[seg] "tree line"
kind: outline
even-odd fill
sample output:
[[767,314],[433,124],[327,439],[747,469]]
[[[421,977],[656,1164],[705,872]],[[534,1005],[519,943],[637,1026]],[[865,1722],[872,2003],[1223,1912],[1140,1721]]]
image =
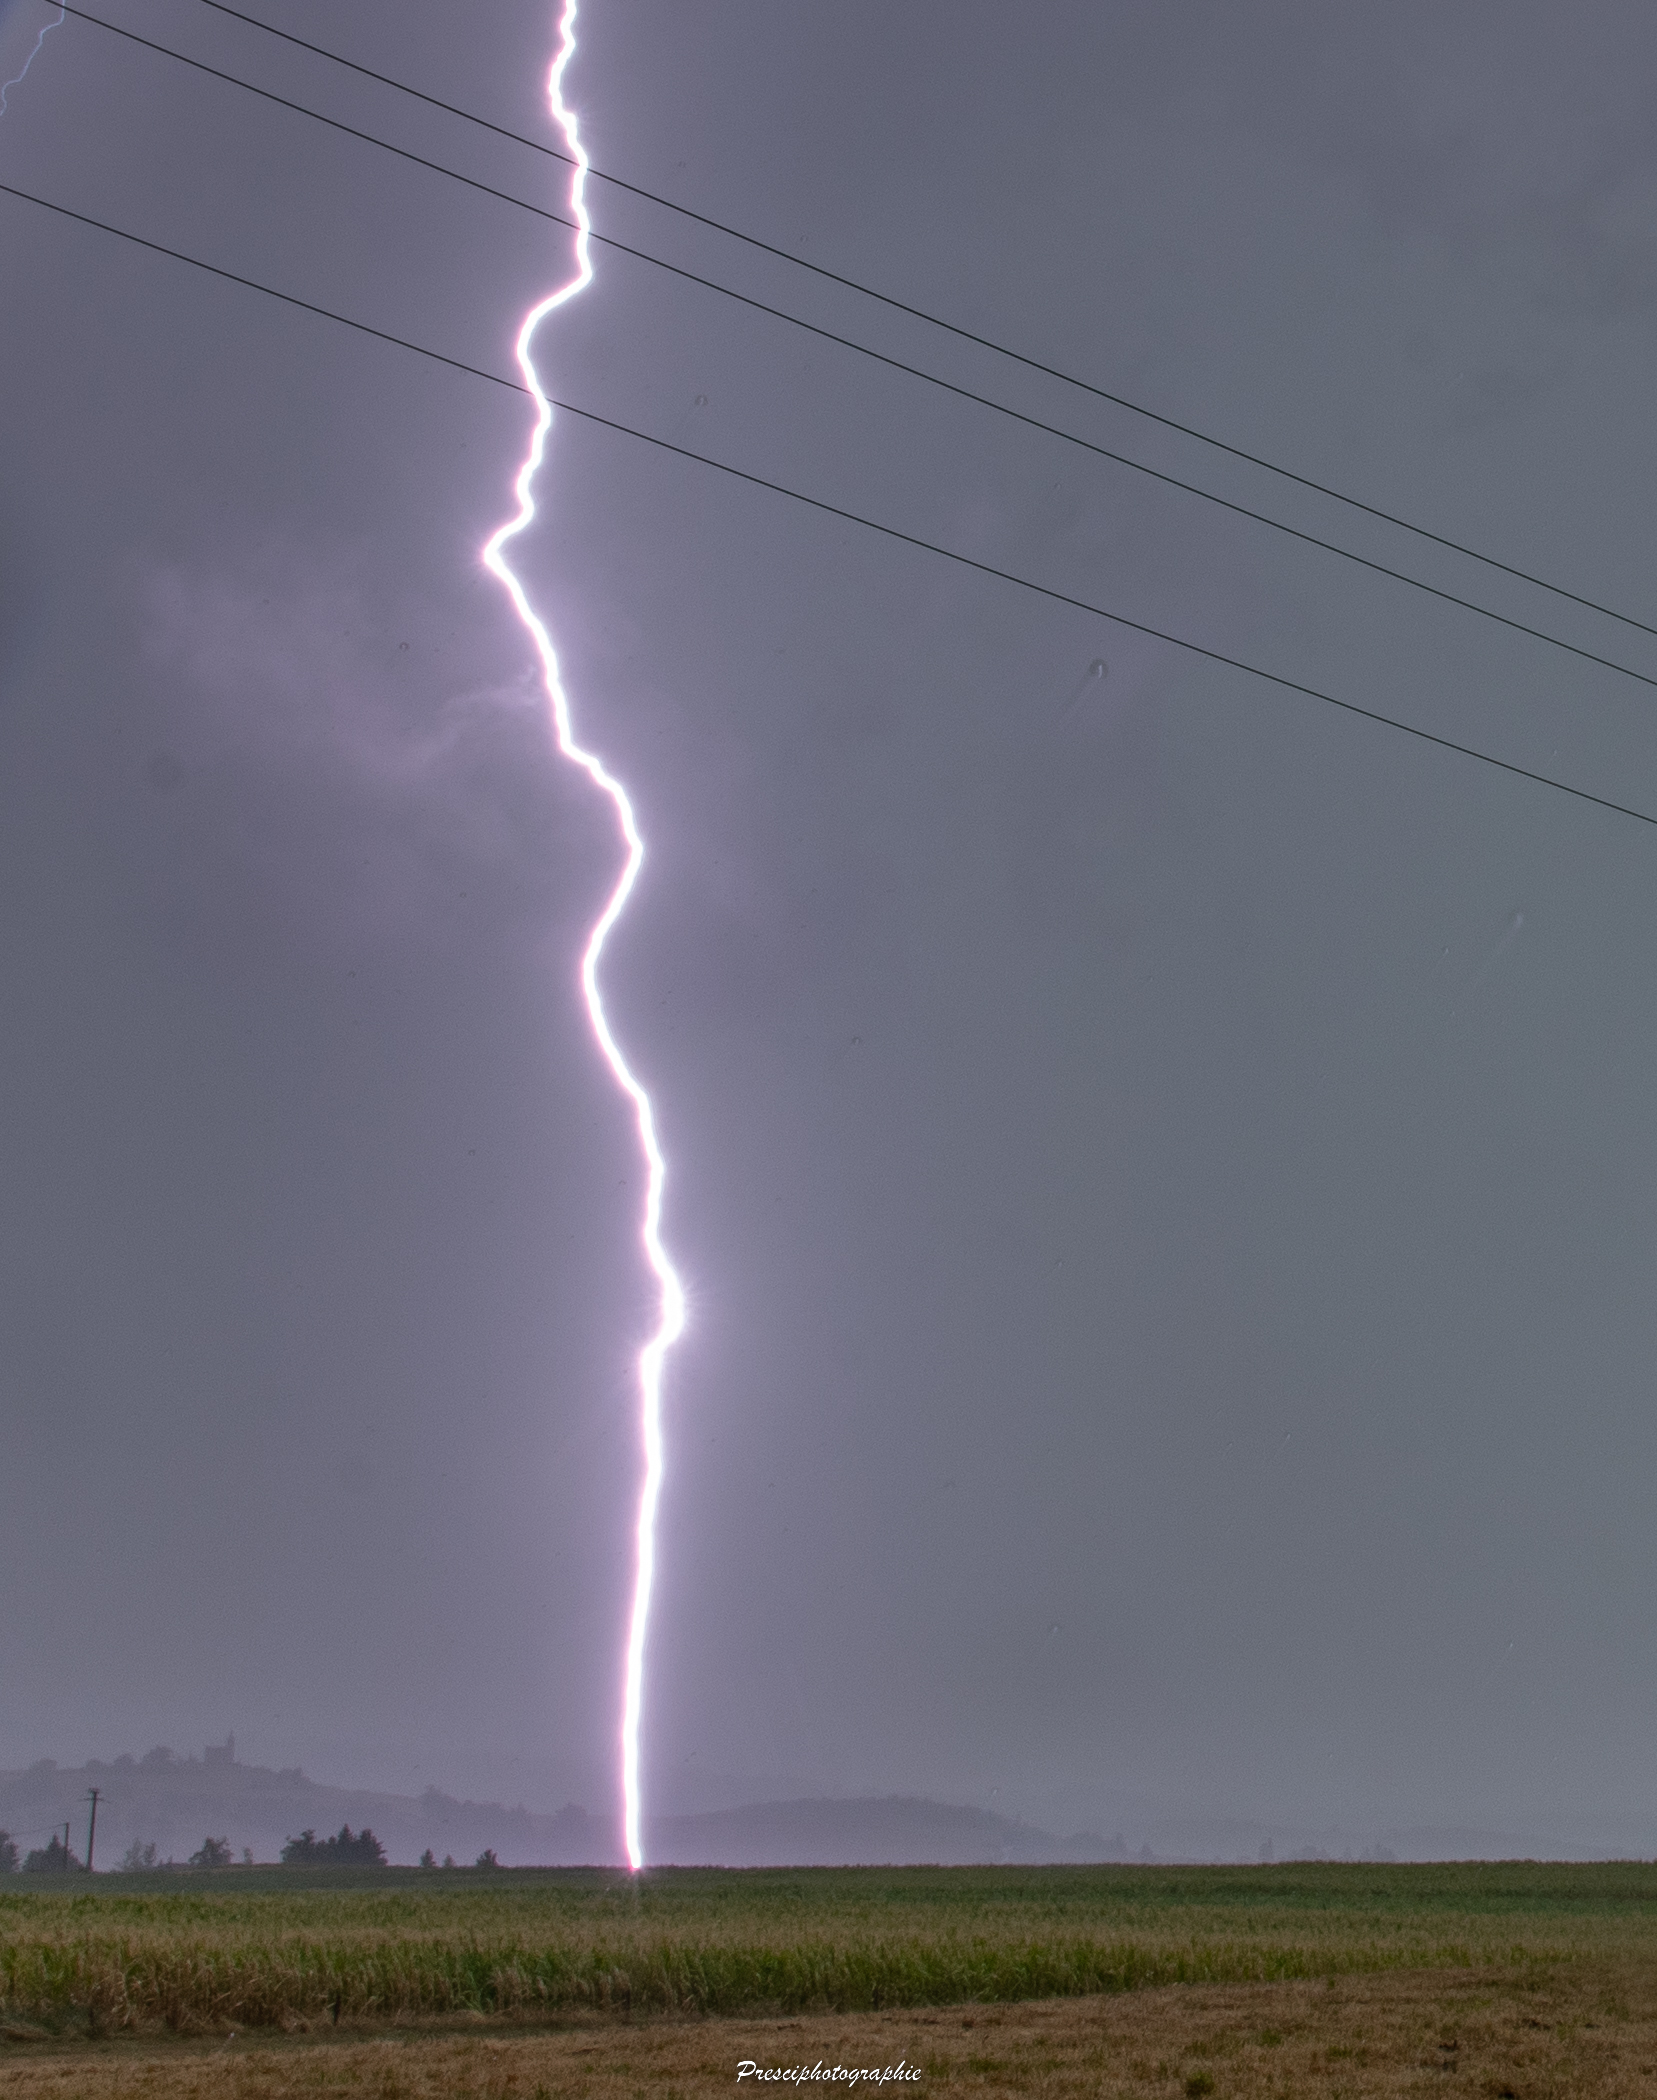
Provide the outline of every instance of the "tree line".
[[[388,1865],[384,1845],[367,1825],[355,1834],[347,1822],[335,1835],[319,1839],[310,1827],[283,1844],[279,1858],[285,1865],[375,1867]],[[19,1872],[48,1874],[85,1871],[84,1863],[55,1833],[46,1846],[32,1849],[21,1857],[17,1839],[0,1828],[0,1876]],[[228,1838],[208,1836],[186,1862],[193,1869],[221,1869],[237,1864]],[[117,1871],[131,1873],[175,1868],[175,1860],[159,1861],[156,1844],[134,1841],[120,1860]],[[476,1869],[495,1870],[501,1866],[493,1848],[488,1848],[473,1862]],[[423,1869],[435,1869],[439,1864],[429,1847],[418,1862]],[[251,1850],[243,1848],[242,1865],[253,1866]],[[454,1870],[457,1862],[446,1855],[441,1867]]]
[[387,1864],[384,1846],[367,1825],[355,1835],[347,1822],[335,1836],[319,1840],[314,1830],[306,1829],[296,1838],[289,1838],[281,1849],[280,1858],[283,1864],[319,1865],[383,1866]]

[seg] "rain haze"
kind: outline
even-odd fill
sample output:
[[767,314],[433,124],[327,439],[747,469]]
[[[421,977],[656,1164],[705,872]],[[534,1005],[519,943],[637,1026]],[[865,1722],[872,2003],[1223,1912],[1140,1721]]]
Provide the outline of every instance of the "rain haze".
[[[556,637],[579,729],[633,792],[649,859],[604,968],[614,1025],[656,1100],[690,1325],[673,1359],[643,1749],[647,1818],[807,1797],[912,1795],[1169,1850],[1237,1856],[1264,1842],[1654,1852],[1657,1145],[1657,830],[614,432],[560,416],[517,567]],[[478,550],[507,512],[532,413],[522,395],[0,194],[0,1060],[1,1766],[216,1743],[342,1787],[448,1792],[620,1821],[615,1749],[640,1465],[634,1357],[651,1324],[637,1142],[580,1006],[578,955],[620,863],[610,812],[551,748],[531,647]],[[1657,18],[1637,5],[834,7],[584,0],[566,88],[596,167],[783,250],[770,255],[611,185],[589,191],[600,233],[1638,672],[1632,678],[1182,492],[612,248],[535,345],[548,391],[598,415],[1606,800],[1657,815],[1657,640],[790,265],[795,255],[1623,614],[1650,621],[1657,272]],[[572,271],[569,231],[74,17],[48,34],[0,120],[0,183],[506,377],[522,312]],[[549,0],[263,0],[262,20],[549,145]],[[88,0],[109,21],[553,212],[566,208],[566,168],[193,0]],[[51,8],[0,4],[0,79],[18,75]]]

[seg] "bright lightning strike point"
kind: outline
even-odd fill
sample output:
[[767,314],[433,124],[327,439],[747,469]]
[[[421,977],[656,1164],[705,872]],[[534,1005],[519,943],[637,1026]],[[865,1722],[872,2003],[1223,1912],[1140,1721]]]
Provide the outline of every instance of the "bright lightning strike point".
[[570,200],[576,223],[576,275],[529,310],[519,329],[514,353],[536,408],[535,426],[514,484],[517,510],[487,541],[481,558],[505,588],[537,651],[557,747],[611,801],[626,854],[621,874],[587,940],[579,975],[590,1023],[610,1071],[633,1109],[647,1173],[641,1232],[642,1251],[659,1288],[658,1324],[637,1359],[644,1472],[637,1515],[635,1577],[625,1658],[620,1750],[625,1840],[630,1868],[642,1868],[639,1758],[645,1648],[655,1569],[655,1524],[663,1477],[662,1386],[665,1358],[685,1328],[685,1291],[660,1236],[666,1164],[658,1139],[652,1102],[617,1043],[604,1008],[598,972],[605,946],[637,882],[646,852],[630,797],[597,755],[578,742],[551,635],[505,558],[505,548],[536,516],[533,490],[554,416],[531,356],[532,341],[542,321],[591,283],[590,221],[583,195],[588,166],[575,114],[563,100],[563,74],[574,52],[577,0],[566,0],[547,86],[549,106],[574,162]]

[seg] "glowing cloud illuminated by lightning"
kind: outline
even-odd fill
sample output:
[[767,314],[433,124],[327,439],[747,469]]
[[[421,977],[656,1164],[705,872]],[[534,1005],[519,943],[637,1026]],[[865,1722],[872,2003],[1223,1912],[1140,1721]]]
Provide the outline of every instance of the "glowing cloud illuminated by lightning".
[[655,1523],[663,1476],[661,1406],[664,1360],[685,1326],[685,1292],[663,1244],[660,1230],[665,1168],[650,1097],[630,1067],[611,1030],[600,990],[599,965],[608,939],[629,900],[644,861],[644,846],[629,795],[597,755],[578,742],[551,635],[505,558],[505,549],[536,517],[533,486],[544,456],[554,414],[531,357],[532,342],[543,320],[591,283],[590,222],[584,195],[588,163],[575,114],[563,100],[563,75],[575,49],[576,0],[566,0],[547,88],[550,110],[574,161],[570,199],[576,222],[576,275],[529,310],[518,332],[515,357],[537,408],[534,428],[515,482],[516,512],[489,538],[481,558],[505,588],[536,649],[558,749],[612,802],[626,858],[619,878],[590,935],[580,963],[580,981],[594,1036],[619,1087],[632,1105],[647,1177],[640,1237],[645,1259],[660,1288],[657,1327],[639,1354],[638,1373],[644,1470],[638,1509],[634,1587],[625,1657],[620,1746],[625,1839],[630,1867],[642,1867],[639,1758],[645,1647],[655,1568]]

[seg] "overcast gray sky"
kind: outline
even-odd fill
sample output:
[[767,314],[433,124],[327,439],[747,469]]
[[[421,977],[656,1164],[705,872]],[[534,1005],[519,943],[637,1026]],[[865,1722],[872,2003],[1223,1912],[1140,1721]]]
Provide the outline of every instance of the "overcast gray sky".
[[[1651,1850],[1656,1149],[1651,829],[565,418],[521,564],[562,648],[579,725],[635,791],[651,859],[606,971],[618,1028],[657,1096],[692,1328],[673,1364],[645,1768],[663,1810],[806,1792],[914,1791],[1102,1830],[1205,1816],[1602,1828]],[[351,1782],[610,1805],[637,1454],[630,1363],[649,1316],[630,1125],[584,1028],[575,961],[617,863],[606,811],[550,753],[525,640],[476,552],[505,509],[528,418],[517,396],[0,196],[0,1060],[1,1762],[193,1746],[234,1726],[242,1756]],[[1650,572],[1657,23],[1641,6],[844,6],[586,0],[568,88],[598,167],[1654,625]],[[595,285],[540,337],[547,383],[573,402],[1535,771],[1657,813],[1657,694],[601,249]],[[497,372],[525,306],[569,271],[567,234],[74,20],[50,36],[0,122],[0,180]],[[1656,677],[1657,644],[600,186],[599,229]],[[264,19],[536,137],[555,12],[544,0],[263,0]],[[185,0],[102,0],[109,18],[539,203],[562,202],[561,169]],[[48,10],[0,9],[0,78],[16,73]]]

